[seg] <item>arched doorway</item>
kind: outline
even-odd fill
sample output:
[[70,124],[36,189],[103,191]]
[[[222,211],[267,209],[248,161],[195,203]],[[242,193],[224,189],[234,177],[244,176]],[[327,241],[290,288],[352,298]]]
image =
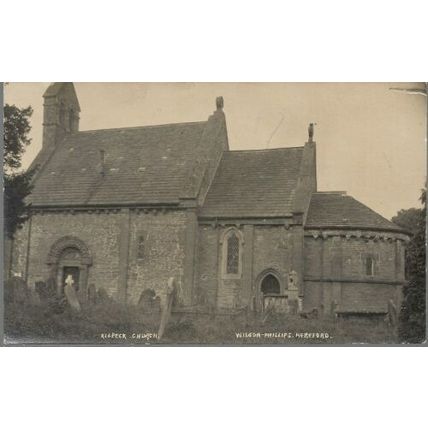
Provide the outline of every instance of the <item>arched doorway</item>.
[[82,259],[82,254],[77,248],[67,247],[61,254],[58,261],[57,272],[57,282],[59,285],[59,293],[62,294],[66,283],[69,282],[75,289],[78,292],[80,288],[80,274],[83,267],[81,259]]
[[261,291],[263,295],[279,295],[280,293],[280,284],[277,278],[272,274],[268,274],[262,279],[261,284]]
[[62,295],[66,282],[69,282],[76,290],[82,299],[86,301],[87,293],[87,286],[88,270],[92,263],[92,258],[85,243],[77,238],[68,236],[60,239],[52,246],[47,259],[47,263],[50,267],[51,277],[55,279],[57,286],[58,295]]

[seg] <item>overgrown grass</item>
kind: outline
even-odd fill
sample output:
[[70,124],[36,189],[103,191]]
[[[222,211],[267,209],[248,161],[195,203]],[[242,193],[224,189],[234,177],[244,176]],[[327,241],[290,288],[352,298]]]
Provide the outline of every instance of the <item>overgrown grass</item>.
[[158,344],[251,345],[354,344],[358,343],[375,344],[392,344],[398,341],[395,330],[382,321],[362,320],[340,320],[329,318],[305,319],[297,315],[273,314],[266,319],[261,314],[245,313],[233,315],[173,313],[161,341],[154,337],[147,338],[147,334],[156,334],[159,327],[160,313],[145,314],[136,306],[124,306],[112,301],[92,306],[84,307],[80,313],[73,312],[70,308],[56,305],[22,306],[11,304],[7,305],[5,316],[5,334],[7,343],[92,344],[117,344],[125,345]]

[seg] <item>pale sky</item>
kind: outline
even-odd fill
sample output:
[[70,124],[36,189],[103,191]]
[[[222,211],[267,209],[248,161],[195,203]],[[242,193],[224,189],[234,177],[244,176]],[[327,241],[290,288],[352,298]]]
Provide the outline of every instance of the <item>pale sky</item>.
[[[343,190],[389,219],[401,209],[419,206],[418,198],[426,179],[426,137],[427,99],[423,96],[391,91],[390,87],[411,88],[423,88],[422,84],[386,83],[265,83],[261,84],[241,83],[74,83],[81,107],[80,130],[111,128],[206,120],[215,108],[215,97],[223,95],[231,150],[246,149],[258,149],[301,146],[307,139],[308,122],[316,122],[314,138],[317,144],[318,191]],[[33,109],[31,137],[33,141],[23,158],[23,164],[26,168],[40,149],[42,141],[43,94],[49,83],[10,83],[5,88],[5,102],[22,107],[31,105]]]

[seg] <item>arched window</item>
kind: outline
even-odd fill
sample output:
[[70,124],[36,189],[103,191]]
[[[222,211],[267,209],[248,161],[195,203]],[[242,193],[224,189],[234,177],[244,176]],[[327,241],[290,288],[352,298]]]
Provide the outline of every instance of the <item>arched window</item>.
[[144,259],[145,247],[145,240],[143,235],[141,235],[138,237],[137,248],[137,258],[138,260],[142,260]]
[[226,274],[238,274],[239,268],[239,254],[240,248],[239,239],[235,233],[233,233],[228,236],[227,241],[227,255]]
[[234,229],[230,229],[225,235],[223,241],[223,274],[225,277],[236,278],[240,277],[242,269],[241,266],[241,251],[242,239],[239,231]]
[[371,256],[367,256],[365,260],[365,272],[367,276],[374,276],[375,272],[375,259]]

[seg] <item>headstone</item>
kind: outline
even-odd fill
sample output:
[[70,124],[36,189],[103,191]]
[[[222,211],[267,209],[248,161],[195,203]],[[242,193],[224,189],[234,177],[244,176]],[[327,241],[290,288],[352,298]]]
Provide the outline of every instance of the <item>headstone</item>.
[[20,277],[13,277],[11,282],[12,282],[14,302],[18,304],[25,304],[27,301],[29,297],[29,290],[24,280]]
[[50,301],[50,299],[55,299],[57,296],[57,285],[56,281],[53,277],[49,277],[46,282],[46,295]]
[[39,297],[40,300],[43,301],[48,300],[49,294],[47,291],[47,287],[45,282],[41,281],[37,281],[35,284],[35,291]]
[[72,275],[70,274],[68,274],[65,280],[65,285],[69,285],[73,287],[75,282]]
[[72,309],[78,312],[81,310],[80,304],[77,297],[76,291],[71,283],[69,281],[64,288],[64,293],[66,297],[67,301]]
[[149,289],[144,289],[141,294],[138,302],[138,306],[142,309],[143,312],[150,311],[152,307],[152,303],[156,295],[155,291],[153,289],[147,288]]
[[389,300],[388,305],[388,321],[390,325],[394,327],[397,325],[398,321],[397,309],[396,306],[392,300]]
[[35,284],[34,289],[30,291],[32,291],[32,297],[33,303],[38,305],[39,304],[47,300],[46,285],[47,284],[43,281],[37,281]]
[[172,276],[168,281],[166,288],[166,294],[165,303],[163,307],[162,306],[161,320],[158,332],[158,339],[161,339],[164,333],[167,324],[169,320],[174,302],[176,292],[175,281]]
[[105,304],[110,302],[110,298],[107,292],[104,288],[100,287],[97,291],[97,303]]
[[88,287],[88,302],[91,306],[92,305],[96,304],[97,300],[97,291],[95,286],[92,282]]

